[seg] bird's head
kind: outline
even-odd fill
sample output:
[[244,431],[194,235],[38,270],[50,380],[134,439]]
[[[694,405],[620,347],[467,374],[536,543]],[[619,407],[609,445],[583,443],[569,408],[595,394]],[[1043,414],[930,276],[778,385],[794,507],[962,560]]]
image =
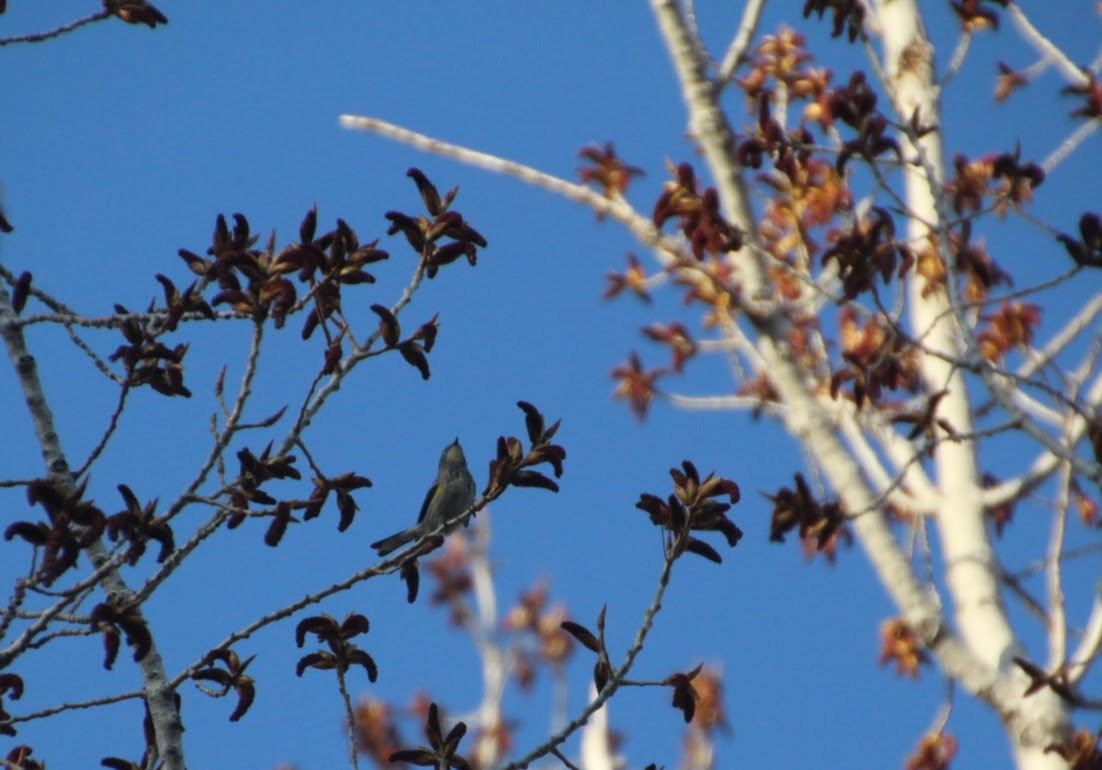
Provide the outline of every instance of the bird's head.
[[441,456],[441,464],[450,463],[466,463],[465,456],[457,438],[445,448]]

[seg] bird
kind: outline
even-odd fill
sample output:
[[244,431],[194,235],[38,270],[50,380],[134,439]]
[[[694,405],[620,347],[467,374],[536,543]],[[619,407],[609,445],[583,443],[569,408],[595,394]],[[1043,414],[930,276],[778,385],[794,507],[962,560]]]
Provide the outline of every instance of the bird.
[[[469,471],[462,448],[457,437],[441,454],[437,476],[427,492],[416,523],[408,528],[371,544],[380,556],[385,556],[403,545],[417,541],[426,535],[434,532],[448,521],[458,516],[471,507],[474,501],[476,488],[475,482]],[[459,524],[455,522],[442,533],[447,534]]]

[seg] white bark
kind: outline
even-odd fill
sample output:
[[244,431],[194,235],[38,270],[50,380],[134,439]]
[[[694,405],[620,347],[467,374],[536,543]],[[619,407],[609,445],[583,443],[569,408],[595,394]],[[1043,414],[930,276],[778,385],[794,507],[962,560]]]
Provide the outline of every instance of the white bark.
[[[811,386],[791,354],[788,340],[789,322],[779,309],[766,307],[753,320],[760,337],[759,347],[785,410],[785,427],[817,458],[848,511],[869,510],[875,498],[861,470],[839,437],[836,427],[817,404]],[[733,134],[724,113],[719,108],[705,73],[704,64],[680,17],[678,5],[672,0],[654,0],[652,4],[681,83],[681,89],[690,117],[690,131],[700,144],[722,197],[725,215],[753,237],[756,229],[744,178],[734,159]],[[854,519],[854,527],[888,592],[921,636],[953,650],[952,656],[962,665],[964,651],[949,636],[941,621],[938,604],[926,587],[920,585],[881,513],[877,511]],[[742,249],[736,258],[745,295],[750,298],[767,296],[763,256],[750,249]],[[988,691],[993,684],[986,675],[972,681],[974,687]]]
[[[956,628],[972,654],[985,665],[1007,674],[1021,682],[1011,658],[1025,654],[1016,638],[1000,600],[998,571],[984,513],[984,497],[974,441],[941,442],[934,459],[941,500],[935,519],[946,565],[945,579],[950,595]],[[902,136],[903,158],[922,157],[923,163],[904,168],[905,198],[910,210],[906,234],[921,249],[929,244],[930,231],[926,223],[941,222],[935,195],[941,188],[944,165],[941,120],[933,62],[933,47],[928,41],[916,3],[911,0],[880,0],[876,6],[883,43],[886,84],[902,121],[917,114],[919,125],[938,127],[913,144]],[[970,353],[962,342],[957,318],[950,310],[949,292],[957,290],[949,282],[945,292],[930,292],[923,296],[924,281],[911,279],[909,288],[912,331],[931,350],[943,355],[922,355],[922,375],[930,392],[948,391],[938,406],[938,416],[946,420],[957,433],[967,435],[973,431],[972,409],[961,370],[949,362],[962,360]],[[1028,698],[1019,697],[1004,715],[1019,768],[1057,768],[1065,764],[1056,754],[1044,754],[1044,747],[1064,739],[1068,717],[1061,701],[1047,688]],[[941,244],[947,243],[947,233],[941,232]]]
[[[935,519],[945,559],[955,633],[941,615],[941,603],[932,587],[922,585],[876,503],[878,496],[856,460],[838,437],[839,426],[816,401],[812,384],[797,364],[788,343],[789,321],[779,309],[762,300],[749,319],[759,336],[759,348],[781,401],[786,428],[815,458],[848,512],[869,511],[851,522],[861,544],[902,615],[934,653],[945,674],[994,707],[1006,724],[1018,767],[1034,769],[1063,767],[1063,760],[1043,748],[1067,737],[1068,710],[1048,688],[1024,699],[1025,681],[1011,659],[1023,654],[1000,603],[998,574],[984,516],[984,496],[974,442],[940,442],[935,457],[937,501]],[[743,176],[734,159],[732,130],[719,106],[700,51],[674,0],[652,0],[653,9],[677,72],[690,118],[690,132],[700,145],[724,204],[724,214],[754,238],[756,229]],[[912,0],[883,0],[876,5],[878,26],[884,38],[886,82],[904,122],[917,110],[921,124],[939,125],[937,92],[933,79],[932,47],[926,39],[916,5]],[[924,153],[924,164],[906,169],[905,196],[912,213],[907,234],[914,244],[931,235],[926,224],[939,222],[935,198],[943,162],[940,129],[925,136],[917,148],[904,143],[904,157]],[[912,281],[910,301],[912,331],[929,349],[959,361],[966,353],[944,293],[921,295],[921,279]],[[922,375],[930,393],[947,390],[937,414],[962,435],[972,431],[971,406],[960,370],[937,355],[923,355]],[[763,255],[746,247],[736,257],[739,275],[746,298],[768,297]],[[925,172],[932,168],[938,176],[929,180]]]
[[[982,490],[974,440],[940,443],[934,456],[941,501],[936,519],[946,559],[946,580],[953,599],[956,623],[966,643],[984,663],[995,668],[1005,668],[1010,655],[1020,655],[999,599],[998,584],[984,518]],[[925,35],[914,3],[900,0],[889,0],[879,5],[886,74],[899,113],[908,117],[917,111],[922,125],[939,125],[940,114],[933,78],[933,50]],[[932,292],[923,298],[924,280],[918,279],[909,283],[912,328],[928,349],[942,355],[922,355],[920,367],[929,392],[948,391],[938,406],[938,416],[946,420],[958,434],[971,434],[973,427],[969,398],[960,368],[950,362],[962,359],[966,352],[959,339],[956,323],[944,293]],[[941,130],[936,130],[921,138],[917,148],[901,136],[905,159],[921,152],[926,159],[925,167],[910,165],[904,167],[905,195],[912,214],[907,223],[907,237],[918,249],[928,246],[931,233],[925,223],[939,222],[932,187],[940,187],[942,179],[927,180],[924,168],[943,169]]]
[[[582,731],[579,762],[581,770],[621,770],[625,762],[614,751],[609,729],[608,716],[608,707],[607,703],[592,714]],[[591,685],[589,690],[590,700],[597,696],[596,688]]]

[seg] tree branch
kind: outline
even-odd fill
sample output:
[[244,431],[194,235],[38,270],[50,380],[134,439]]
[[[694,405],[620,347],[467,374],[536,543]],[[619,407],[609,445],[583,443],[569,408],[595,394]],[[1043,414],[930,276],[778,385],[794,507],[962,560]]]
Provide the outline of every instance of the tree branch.
[[[44,458],[48,477],[61,489],[71,493],[75,490],[74,480],[53,421],[43,385],[39,378],[35,359],[27,348],[21,328],[12,321],[15,317],[7,289],[0,283],[0,331],[22,389]],[[185,770],[182,738],[183,727],[155,640],[155,634],[150,634],[151,648],[138,664],[159,750],[167,770]],[[132,593],[107,555],[107,550],[101,540],[96,540],[87,549],[94,566],[105,568],[102,578],[105,590],[124,601]]]
[[43,33],[35,33],[5,38],[0,38],[0,46],[21,43],[33,43],[42,42],[71,32],[83,26],[110,18],[113,14],[108,11],[101,11],[91,15]]
[[1073,63],[1062,50],[1041,33],[1029,20],[1016,2],[1008,2],[1007,7],[1008,14],[1025,41],[1034,47],[1043,57],[1045,61],[1055,64],[1067,80],[1074,85],[1083,85],[1088,82],[1088,78],[1084,71]]
[[760,17],[765,5],[765,0],[747,0],[743,8],[743,15],[737,31],[720,64],[716,78],[717,87],[721,88],[730,81],[735,71],[746,55],[760,22]]

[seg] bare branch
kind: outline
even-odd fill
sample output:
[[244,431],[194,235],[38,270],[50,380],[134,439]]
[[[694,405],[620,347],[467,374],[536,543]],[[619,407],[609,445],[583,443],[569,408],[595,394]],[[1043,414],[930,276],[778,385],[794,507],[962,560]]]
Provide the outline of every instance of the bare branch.
[[911,459],[895,469],[895,477],[889,474],[854,418],[850,416],[839,419],[840,427],[856,458],[861,462],[862,468],[877,491],[877,497],[872,509],[877,511],[884,502],[893,503],[899,510],[918,515],[928,514],[936,510],[936,493],[923,472],[920,463],[912,461],[918,454],[911,446],[906,455]]
[[1068,679],[1073,686],[1082,680],[1089,671],[1091,666],[1102,653],[1102,586],[1096,586],[1094,598],[1085,631],[1076,650],[1068,662]]
[[[1050,448],[1046,448],[1035,458],[1028,471],[1017,478],[1008,480],[993,487],[984,493],[984,506],[989,509],[1010,503],[1021,498],[1035,489],[1047,480],[1059,468],[1060,462],[1069,462],[1069,455],[1078,459],[1073,450],[1086,433],[1088,425],[1087,420],[1079,413],[1065,431],[1067,446],[1060,446],[1060,451],[1054,451]],[[1085,403],[1096,406],[1102,398],[1102,375],[1099,375],[1088,390]],[[1077,473],[1084,462],[1080,459],[1078,463],[1072,463]]]
[[586,186],[569,182],[531,167],[493,155],[450,143],[372,117],[347,115],[340,116],[340,122],[343,127],[377,134],[423,151],[447,157],[462,163],[516,178],[521,181],[591,208],[597,214],[608,217],[623,224],[643,243],[675,255],[684,255],[684,249],[676,240],[660,234],[648,218],[636,213],[623,198],[607,198],[599,192]]
[[33,721],[69,711],[89,709],[144,697],[143,691],[136,690],[89,700],[62,704],[57,706],[26,714],[13,716],[10,721],[11,724]]
[[1009,2],[1006,7],[1012,21],[1025,41],[1035,48],[1043,57],[1045,61],[1056,65],[1067,80],[1071,83],[1077,85],[1082,85],[1088,82],[1087,75],[1066,56],[1063,51],[1046,37],[1032,24],[1016,2]]
[[[27,349],[22,329],[12,322],[14,315],[9,294],[4,286],[0,283],[0,332],[22,387],[43,455],[48,476],[60,486],[71,491],[74,487],[74,481],[50,411],[34,358]],[[163,664],[155,643],[151,641],[150,649],[137,664],[143,680],[145,696],[166,770],[181,770],[185,767],[182,742],[182,725],[172,691],[168,688]],[[105,588],[120,598],[131,594],[101,541],[96,540],[87,549],[94,566],[103,570],[102,578]]]
[[5,38],[0,38],[0,46],[18,43],[33,43],[42,42],[65,34],[87,25],[110,18],[112,14],[108,11],[101,11],[91,15],[43,33],[35,33]]
[[972,38],[972,34],[968,31],[964,31],[961,35],[953,51],[945,71],[942,76],[938,85],[940,89],[944,89],[952,80],[960,70],[969,51]]
[[130,390],[130,386],[124,383],[119,390],[119,395],[116,406],[111,415],[108,426],[84,463],[74,472],[73,476],[78,479],[86,473],[106,447],[117,428]]
[[1082,123],[1075,128],[1070,135],[1061,142],[1059,146],[1052,150],[1048,156],[1042,161],[1041,166],[1047,175],[1081,146],[1085,140],[1097,131],[1102,124],[1102,120],[1097,118]]
[[729,82],[738,66],[743,60],[756,33],[765,4],[765,0],[747,0],[743,8],[743,15],[737,31],[720,64],[716,78],[717,87],[721,88]]
[[[799,435],[830,477],[832,485],[841,496],[848,510],[867,510],[874,500],[865,480],[838,439],[835,426],[818,409],[804,379],[792,360],[780,351],[787,351],[787,328],[784,317],[763,300],[763,268],[750,257],[757,252],[736,255],[745,289],[757,305],[747,314],[763,338],[762,350],[768,363],[771,379],[788,407],[786,427],[793,435]],[[906,557],[881,515],[866,515],[854,520],[855,529],[881,580],[921,639],[925,639],[948,673],[1001,710],[1008,709],[1014,698],[991,668],[975,659],[944,626],[938,609],[928,592],[919,584]],[[681,82],[683,97],[688,107],[693,136],[700,142],[720,191],[726,216],[753,235],[755,228],[744,183],[734,160],[732,133],[715,100],[715,92],[704,76],[704,67],[694,59],[695,52],[685,31],[675,2],[652,0],[652,7]]]
[[1067,523],[1067,517],[1071,494],[1072,474],[1069,465],[1063,462],[1058,496],[1054,506],[1046,559],[1048,566],[1046,571],[1048,650],[1048,669],[1054,670],[1064,664],[1067,659],[1067,634],[1066,609],[1063,586],[1061,555],[1064,549]]
[[339,690],[344,708],[349,748],[349,766],[354,770],[358,770],[358,747],[356,735],[356,724],[355,717],[345,678],[345,671],[338,665],[336,672]]
[[548,739],[522,757],[511,762],[499,770],[523,770],[529,767],[534,761],[558,748],[575,732],[586,724],[589,718],[603,706],[615,693],[623,683],[643,648],[648,635],[662,606],[662,601],[669,582],[675,560],[667,554],[654,596],[644,613],[641,625],[637,630],[632,644],[619,667],[615,670],[602,691],[573,719]]
[[1091,326],[1094,321],[1102,311],[1102,294],[1096,294],[1057,332],[1050,339],[1041,349],[1034,354],[1017,370],[1016,375],[1021,378],[1029,378],[1046,366],[1085,330]]
[[689,396],[671,393],[660,393],[674,407],[690,410],[717,411],[735,410],[760,411],[775,416],[781,416],[784,411],[784,405],[751,396],[736,396],[732,395],[714,396]]
[[[549,753],[559,759],[568,770],[579,770],[579,768],[571,762],[560,752],[558,748],[552,748]],[[589,728],[587,725],[587,731]]]

